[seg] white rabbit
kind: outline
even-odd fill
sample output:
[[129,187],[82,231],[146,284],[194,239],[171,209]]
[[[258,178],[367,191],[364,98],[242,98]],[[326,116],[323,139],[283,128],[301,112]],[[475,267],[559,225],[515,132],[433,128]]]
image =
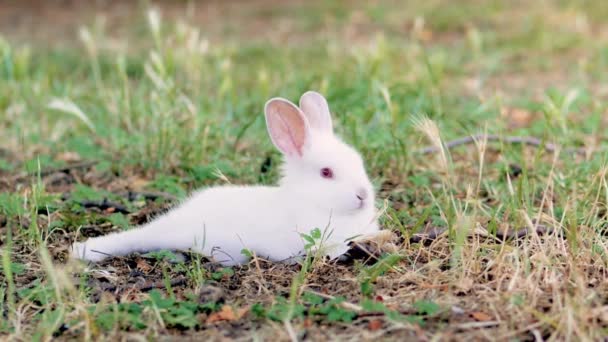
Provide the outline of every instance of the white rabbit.
[[304,242],[300,233],[308,234],[316,227],[330,235],[323,243],[325,254],[334,258],[348,251],[348,239],[377,234],[378,230],[374,191],[359,154],[334,135],[328,104],[321,94],[309,91],[300,98],[300,108],[283,98],[273,98],[265,104],[265,114],[268,131],[274,144],[283,153],[282,176],[278,186],[222,186],[199,190],[179,206],[139,228],[89,239],[85,242],[73,244],[71,254],[73,258],[98,261],[110,256],[119,256],[134,252],[143,252],[161,249],[189,249],[211,257],[225,265],[243,264],[248,258],[241,252],[245,248],[259,256],[274,261],[288,260],[303,254]]

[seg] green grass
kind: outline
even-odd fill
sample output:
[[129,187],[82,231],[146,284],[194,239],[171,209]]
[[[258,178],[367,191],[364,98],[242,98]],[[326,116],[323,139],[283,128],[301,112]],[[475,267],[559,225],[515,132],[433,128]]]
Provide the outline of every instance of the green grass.
[[[229,9],[231,21],[184,19],[164,11],[157,27],[146,12],[133,10],[131,23],[102,26],[91,23],[80,30],[80,39],[62,45],[16,39],[7,26],[0,38],[0,335],[24,340],[57,337],[95,339],[139,334],[149,338],[182,334],[197,338],[252,336],[262,338],[315,339],[394,336],[416,338],[597,340],[608,334],[605,272],[608,265],[606,151],[608,132],[606,89],[608,42],[603,15],[608,9],[602,2],[549,1],[511,6],[499,1],[454,1],[349,3],[338,1],[275,5],[253,2]],[[270,184],[277,180],[279,156],[267,138],[262,112],[265,100],[280,95],[294,101],[311,88],[327,96],[338,133],[361,152],[379,195],[378,206],[387,206],[381,219],[384,227],[404,237],[385,246],[385,254],[375,265],[338,266],[307,258],[300,268],[257,261],[232,269],[218,269],[193,255],[186,262],[165,254],[133,256],[86,267],[67,261],[67,248],[74,239],[125,229],[170,207],[171,197],[183,198],[194,188],[225,183]],[[504,136],[534,136],[563,148],[557,155],[538,147],[483,141],[433,154],[419,154],[421,148],[479,132]],[[552,231],[548,234],[531,233],[518,242],[497,240],[497,233],[531,227],[536,221]],[[409,242],[412,235],[430,227],[446,228],[447,232],[429,244]],[[45,170],[63,167],[73,159],[98,162],[91,168],[43,174]],[[80,202],[106,200],[125,207],[128,213],[81,206]],[[202,300],[199,291],[207,286],[220,288],[225,299]],[[166,193],[155,199],[124,197],[128,191]],[[215,318],[242,310],[244,316],[213,323]],[[566,149],[584,147],[587,155],[572,155]],[[137,281],[153,282],[145,291]]]

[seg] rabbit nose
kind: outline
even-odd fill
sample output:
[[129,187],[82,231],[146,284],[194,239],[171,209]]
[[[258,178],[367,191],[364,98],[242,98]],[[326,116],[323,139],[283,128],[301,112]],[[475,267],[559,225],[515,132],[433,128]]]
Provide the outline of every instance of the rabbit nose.
[[358,199],[362,201],[366,199],[368,197],[368,193],[366,189],[362,188],[360,188],[359,190],[358,188],[356,195]]

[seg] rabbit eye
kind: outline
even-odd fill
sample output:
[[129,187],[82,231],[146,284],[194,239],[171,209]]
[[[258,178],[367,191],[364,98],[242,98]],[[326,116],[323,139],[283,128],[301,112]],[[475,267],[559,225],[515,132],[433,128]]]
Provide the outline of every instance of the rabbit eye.
[[324,178],[330,179],[333,178],[333,173],[332,169],[325,167],[326,168],[322,168],[320,174],[321,172],[321,176]]

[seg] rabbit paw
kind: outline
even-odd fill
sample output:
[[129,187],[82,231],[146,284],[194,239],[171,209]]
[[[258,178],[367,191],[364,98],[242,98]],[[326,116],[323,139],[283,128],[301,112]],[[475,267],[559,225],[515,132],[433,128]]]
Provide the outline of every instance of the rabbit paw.
[[107,257],[105,254],[96,252],[92,250],[87,246],[86,242],[77,242],[72,245],[70,252],[70,258],[75,259],[79,259],[87,261],[97,262],[102,260]]

